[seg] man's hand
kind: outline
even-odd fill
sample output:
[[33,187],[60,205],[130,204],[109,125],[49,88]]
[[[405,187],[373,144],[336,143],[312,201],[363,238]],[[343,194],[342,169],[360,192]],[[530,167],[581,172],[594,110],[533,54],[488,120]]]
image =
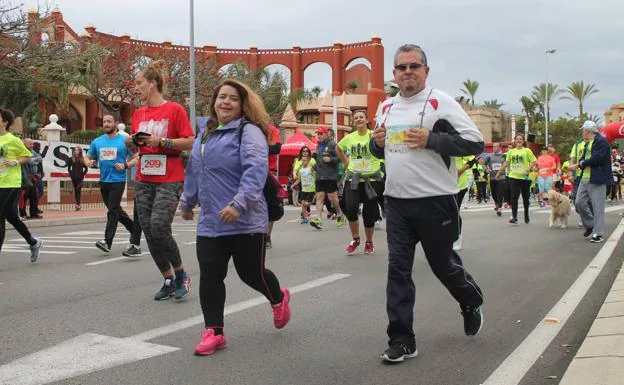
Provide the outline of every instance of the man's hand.
[[411,128],[406,131],[405,140],[409,148],[414,149],[418,149],[425,148],[429,135],[430,131],[425,128]]
[[379,148],[384,148],[385,146],[386,131],[385,124],[382,124],[382,125],[375,128],[373,132],[373,138],[375,141],[376,146]]
[[87,166],[92,168],[94,167],[96,162],[92,159],[93,160],[89,160],[85,162],[85,166],[86,164]]
[[228,204],[227,206],[222,209],[219,213],[220,219],[225,223],[231,223],[239,219],[240,215],[238,211]]
[[149,136],[147,136],[138,141],[140,143],[142,142],[144,146],[153,147],[159,147],[160,142],[161,138],[153,135]]
[[122,163],[115,163],[114,166],[116,170],[121,171],[125,169],[125,165]]
[[194,216],[194,214],[192,210],[190,211],[183,211],[181,217],[185,220],[193,220]]

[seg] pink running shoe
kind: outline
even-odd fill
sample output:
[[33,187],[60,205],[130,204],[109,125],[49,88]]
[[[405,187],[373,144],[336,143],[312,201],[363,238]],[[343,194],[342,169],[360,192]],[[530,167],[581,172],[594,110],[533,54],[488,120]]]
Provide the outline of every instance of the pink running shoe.
[[351,241],[345,250],[346,254],[349,255],[353,255],[357,249],[359,247],[360,243],[359,239],[355,239]]
[[369,255],[374,253],[375,251],[374,246],[372,242],[365,242],[365,244],[364,253]]
[[287,288],[282,288],[283,298],[280,304],[272,305],[274,317],[274,326],[278,329],[285,327],[288,323],[291,317],[291,311],[289,305],[290,297],[290,293]]
[[204,356],[214,354],[218,350],[224,350],[227,346],[227,338],[223,335],[215,335],[214,329],[208,328],[201,332],[201,339],[200,343],[196,344],[194,350],[195,354]]

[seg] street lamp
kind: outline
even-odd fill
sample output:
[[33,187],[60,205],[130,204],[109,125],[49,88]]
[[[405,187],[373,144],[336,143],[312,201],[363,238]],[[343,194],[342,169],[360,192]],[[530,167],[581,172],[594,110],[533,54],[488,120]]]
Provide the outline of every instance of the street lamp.
[[548,147],[549,138],[548,140],[549,133],[548,131],[549,119],[549,97],[548,93],[549,91],[548,68],[548,54],[553,54],[557,51],[555,49],[545,50],[545,65],[546,73],[545,96],[545,146]]
[[189,70],[190,71],[189,78],[189,89],[190,93],[189,97],[189,101],[190,121],[191,127],[194,133],[196,132],[196,104],[195,81],[195,57],[194,34],[194,0],[190,0],[190,32],[189,55],[189,61],[190,65]]

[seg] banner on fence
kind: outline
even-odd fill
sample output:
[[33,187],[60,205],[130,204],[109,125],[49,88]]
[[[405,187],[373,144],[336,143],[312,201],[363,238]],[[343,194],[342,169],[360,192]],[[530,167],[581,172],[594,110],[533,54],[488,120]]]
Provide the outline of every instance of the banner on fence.
[[[65,142],[53,141],[34,140],[34,142],[39,142],[41,146],[41,154],[43,158],[43,167],[45,175],[43,181],[69,181],[68,164],[74,148],[79,147],[83,148],[83,153],[86,154],[89,148],[89,144],[81,144]],[[100,174],[98,168],[89,168],[84,181],[99,181]]]

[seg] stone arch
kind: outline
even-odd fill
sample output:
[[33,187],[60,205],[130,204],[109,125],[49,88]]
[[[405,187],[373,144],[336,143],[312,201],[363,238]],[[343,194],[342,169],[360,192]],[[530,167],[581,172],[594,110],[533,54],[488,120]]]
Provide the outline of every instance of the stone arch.
[[[358,94],[365,94],[368,90],[372,88],[371,75],[372,65],[368,59],[364,58],[354,58],[346,63],[344,68],[345,72],[345,76],[344,81],[346,90],[351,93]],[[357,85],[357,87],[352,87],[352,85]]]

